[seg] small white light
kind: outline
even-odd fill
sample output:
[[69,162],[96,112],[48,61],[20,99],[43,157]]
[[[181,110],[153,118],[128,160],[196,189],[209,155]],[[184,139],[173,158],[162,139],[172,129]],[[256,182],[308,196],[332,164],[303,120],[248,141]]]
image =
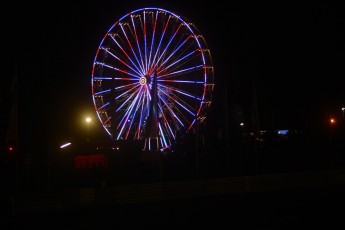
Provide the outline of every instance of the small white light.
[[69,142],[68,143],[61,145],[60,148],[64,148],[72,144]]

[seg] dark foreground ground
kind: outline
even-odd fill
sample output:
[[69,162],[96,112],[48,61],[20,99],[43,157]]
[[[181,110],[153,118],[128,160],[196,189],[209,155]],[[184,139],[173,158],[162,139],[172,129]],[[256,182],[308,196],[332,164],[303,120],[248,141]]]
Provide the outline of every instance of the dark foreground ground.
[[343,228],[345,209],[345,170],[325,170],[323,171],[286,173],[254,176],[221,178],[202,180],[192,180],[147,184],[140,184],[98,188],[87,188],[55,191],[40,193],[18,193],[13,196],[8,211],[0,218],[0,229],[24,229],[28,228],[39,229],[197,229],[295,229],[303,227],[310,229],[316,228],[327,229]]

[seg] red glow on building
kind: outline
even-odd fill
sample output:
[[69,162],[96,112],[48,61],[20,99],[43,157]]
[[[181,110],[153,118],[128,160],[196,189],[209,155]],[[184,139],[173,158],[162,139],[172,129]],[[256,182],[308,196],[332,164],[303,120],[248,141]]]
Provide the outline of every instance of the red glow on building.
[[105,154],[96,154],[94,155],[83,155],[74,157],[74,167],[79,169],[80,168],[91,168],[102,167],[107,168],[108,166],[108,162],[107,158]]

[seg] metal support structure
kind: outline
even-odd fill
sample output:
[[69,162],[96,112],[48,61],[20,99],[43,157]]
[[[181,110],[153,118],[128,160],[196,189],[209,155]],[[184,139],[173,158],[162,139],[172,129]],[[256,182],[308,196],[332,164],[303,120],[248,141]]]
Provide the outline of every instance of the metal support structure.
[[[144,131],[145,142],[143,151],[152,151],[150,150],[158,151],[159,149],[159,138],[158,117],[158,105],[157,84],[157,71],[155,71],[153,76],[151,80],[151,87],[152,85],[150,92],[151,100],[149,106],[149,114],[146,123]],[[151,149],[151,139],[155,139],[156,140],[156,144],[155,149]]]

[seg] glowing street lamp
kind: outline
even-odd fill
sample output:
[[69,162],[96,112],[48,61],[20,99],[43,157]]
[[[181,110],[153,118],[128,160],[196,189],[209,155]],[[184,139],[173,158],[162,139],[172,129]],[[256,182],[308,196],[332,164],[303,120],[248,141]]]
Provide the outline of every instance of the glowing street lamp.
[[92,120],[91,117],[86,117],[85,120],[86,124],[87,122],[87,127],[88,131],[86,132],[89,132],[89,127]]
[[341,108],[342,112],[342,116],[344,117],[345,109],[345,107],[343,107]]

